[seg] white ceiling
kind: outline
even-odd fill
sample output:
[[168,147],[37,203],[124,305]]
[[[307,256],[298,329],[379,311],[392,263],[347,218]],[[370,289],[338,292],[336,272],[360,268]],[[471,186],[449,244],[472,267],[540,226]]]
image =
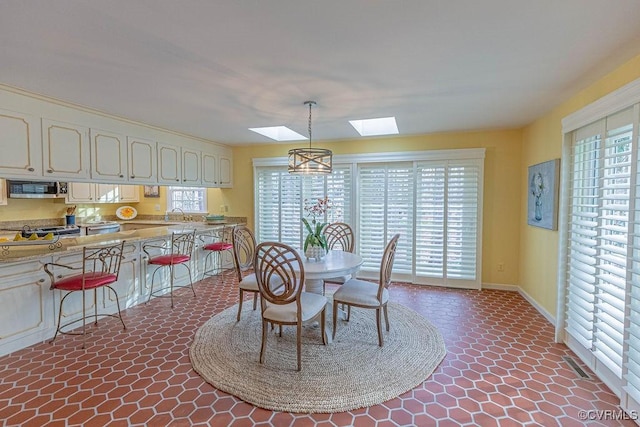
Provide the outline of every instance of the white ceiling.
[[640,0],[343,0],[1,0],[0,5],[0,83],[6,84],[132,119],[227,144],[274,142],[250,131],[249,127],[284,125],[306,136],[308,110],[302,103],[310,98],[318,103],[313,113],[313,140],[327,140],[359,137],[347,120],[395,116],[402,135],[523,126],[536,119],[576,91],[640,52]]

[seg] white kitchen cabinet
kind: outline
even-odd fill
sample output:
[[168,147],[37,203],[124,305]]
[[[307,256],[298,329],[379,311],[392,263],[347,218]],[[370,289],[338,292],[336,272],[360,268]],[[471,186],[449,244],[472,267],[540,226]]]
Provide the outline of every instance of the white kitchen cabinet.
[[46,180],[50,178],[81,179],[89,178],[90,162],[89,129],[79,125],[60,122],[43,118],[42,123],[43,174]]
[[4,110],[0,110],[0,154],[0,175],[7,177],[40,177],[42,173],[42,148],[40,130],[40,121],[32,115]]
[[216,147],[202,153],[202,182],[204,186],[211,187],[217,187],[228,188],[232,187],[232,154],[231,150]]
[[181,149],[180,147],[162,143],[158,143],[158,182],[163,184],[172,185],[179,185],[182,181],[181,176],[182,178],[181,168],[182,164]]
[[202,185],[201,174],[201,155],[200,151],[188,149],[189,148],[182,148],[181,152],[182,160],[182,183],[185,185]]
[[139,202],[139,187],[135,185],[104,184],[82,183],[69,183],[68,185],[68,192],[66,199],[66,203],[120,203]]
[[88,184],[96,186],[94,190],[95,196],[95,203],[115,203],[119,202],[119,185],[115,184]]
[[101,130],[91,128],[91,178],[95,181],[107,181],[113,183],[126,181],[127,177],[127,143],[125,137],[121,134],[109,131]]
[[219,184],[219,166],[218,155],[214,153],[208,152],[202,152],[202,182],[204,186],[209,187],[217,187]]
[[139,194],[139,186],[135,185],[119,185],[118,198],[118,202],[123,203],[127,203],[138,202],[140,201]]
[[7,205],[7,191],[6,180],[4,179],[0,179],[0,205]]
[[50,331],[54,324],[53,306],[51,302],[50,279],[42,270],[43,263],[50,262],[51,257],[44,257],[39,260],[3,264],[0,283],[0,302],[4,302],[0,311],[0,353],[5,354],[43,341],[51,336]]
[[95,203],[96,201],[95,184],[89,183],[76,183],[68,182],[68,191],[66,197],[66,203]]
[[232,175],[233,172],[232,167],[233,163],[231,150],[222,149],[219,155],[219,183],[220,187],[225,188],[230,188],[233,186]]
[[139,138],[127,137],[128,153],[128,178],[129,182],[138,182],[142,184],[156,184],[158,179],[156,169],[157,162],[156,146],[155,142]]

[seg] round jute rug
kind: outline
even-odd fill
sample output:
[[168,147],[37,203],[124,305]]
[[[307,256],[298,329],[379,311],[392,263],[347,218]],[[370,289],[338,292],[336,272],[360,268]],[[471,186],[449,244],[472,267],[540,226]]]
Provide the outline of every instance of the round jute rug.
[[[259,363],[261,336],[260,308],[253,312],[250,303],[244,305],[241,321],[236,323],[237,306],[230,307],[206,322],[197,332],[190,350],[192,367],[211,385],[258,407],[279,411],[303,413],[329,413],[346,411],[378,404],[398,396],[422,383],[434,370],[445,356],[446,351],[442,335],[428,320],[409,308],[389,302],[390,332],[384,334],[384,347],[378,347],[375,311],[353,308],[350,321],[338,320],[336,339],[326,346],[322,345],[319,325],[303,326],[302,341],[302,371],[296,371],[295,326],[283,327],[283,336],[279,337],[276,328],[268,333],[264,365]],[[329,306],[326,320],[328,337],[331,335],[331,314]]]

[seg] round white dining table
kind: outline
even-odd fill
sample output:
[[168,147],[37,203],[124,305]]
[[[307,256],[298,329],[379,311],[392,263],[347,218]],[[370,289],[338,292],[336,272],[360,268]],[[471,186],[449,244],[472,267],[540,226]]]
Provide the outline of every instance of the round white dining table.
[[323,280],[326,279],[350,275],[358,271],[363,262],[363,258],[356,254],[338,250],[330,250],[325,257],[318,261],[314,259],[307,259],[302,252],[300,255],[303,262],[305,277],[305,292],[323,294]]

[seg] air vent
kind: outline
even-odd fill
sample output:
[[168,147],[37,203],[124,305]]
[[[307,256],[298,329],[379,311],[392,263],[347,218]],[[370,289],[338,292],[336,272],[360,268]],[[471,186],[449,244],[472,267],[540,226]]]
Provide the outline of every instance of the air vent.
[[580,367],[573,358],[568,356],[564,356],[563,358],[576,373],[582,378],[590,378],[588,374],[583,370]]

